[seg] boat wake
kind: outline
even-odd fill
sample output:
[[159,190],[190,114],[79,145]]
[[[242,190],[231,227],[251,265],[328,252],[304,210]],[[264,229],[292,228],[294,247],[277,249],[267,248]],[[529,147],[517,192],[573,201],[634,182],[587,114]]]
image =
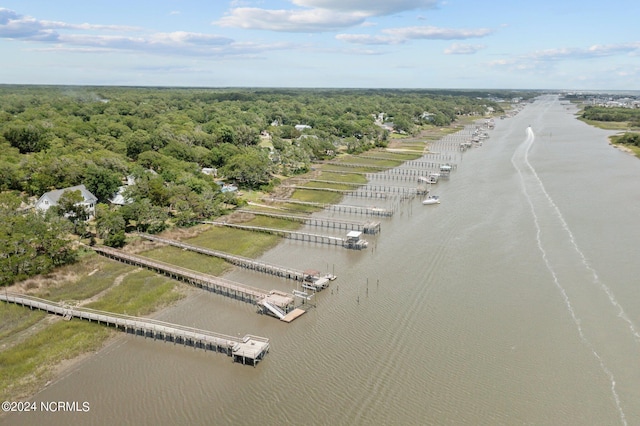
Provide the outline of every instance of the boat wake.
[[590,275],[593,281],[607,296],[610,304],[614,306],[618,312],[617,316],[625,322],[636,342],[640,341],[640,337],[634,325],[618,302],[610,288],[601,282],[595,270],[590,264],[582,251],[579,247],[568,225],[559,209],[545,188],[541,179],[527,157],[536,137],[530,125],[526,130],[526,139],[513,154],[511,161],[519,176],[523,192],[532,213],[536,234],[537,246],[541,254],[543,262],[550,274],[554,284],[559,291],[569,314],[577,330],[580,340],[591,352],[597,361],[602,371],[609,380],[611,392],[622,423],[627,424],[626,417],[616,387],[616,381],[613,373],[607,366],[603,358],[586,335],[582,324],[582,320],[578,315],[566,289],[562,284],[558,273],[552,262],[543,242],[543,228],[532,197],[532,192],[537,191],[548,203],[554,216],[559,220],[561,229],[567,234],[570,246],[577,254],[583,266]]

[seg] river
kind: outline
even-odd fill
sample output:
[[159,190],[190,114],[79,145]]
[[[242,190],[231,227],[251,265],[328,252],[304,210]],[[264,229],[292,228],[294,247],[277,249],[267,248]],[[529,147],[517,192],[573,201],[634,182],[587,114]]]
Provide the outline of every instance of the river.
[[[483,146],[457,155],[458,166],[449,179],[432,187],[443,203],[424,207],[418,199],[406,202],[392,218],[382,220],[382,233],[371,237],[369,250],[358,251],[286,240],[263,256],[263,260],[300,269],[312,268],[334,271],[339,278],[313,301],[317,306],[289,325],[255,313],[253,306],[214,294],[198,293],[159,315],[160,319],[234,335],[254,334],[271,338],[272,352],[255,368],[234,364],[223,355],[122,335],[35,396],[32,401],[88,401],[89,412],[32,413],[2,417],[0,424],[178,424],[291,425],[560,424],[640,424],[640,262],[636,262],[640,239],[640,161],[607,145],[608,133],[575,120],[575,107],[550,95],[540,97],[513,117],[498,121]],[[267,289],[291,290],[293,283],[238,269],[228,278]]]

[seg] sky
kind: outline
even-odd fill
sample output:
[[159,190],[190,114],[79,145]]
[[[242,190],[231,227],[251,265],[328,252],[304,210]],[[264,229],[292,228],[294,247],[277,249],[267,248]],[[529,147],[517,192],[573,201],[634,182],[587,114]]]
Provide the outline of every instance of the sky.
[[413,88],[596,90],[640,90],[640,0],[496,0],[483,2],[472,0],[43,0],[0,0],[0,84],[122,85],[133,86],[250,87]]

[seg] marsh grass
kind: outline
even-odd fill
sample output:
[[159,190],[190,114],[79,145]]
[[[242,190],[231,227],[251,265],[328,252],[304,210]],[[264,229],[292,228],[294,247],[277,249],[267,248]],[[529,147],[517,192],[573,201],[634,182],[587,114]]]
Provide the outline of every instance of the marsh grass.
[[125,278],[122,284],[109,290],[97,301],[86,305],[86,307],[99,310],[135,316],[144,316],[160,308],[168,305],[184,297],[184,296],[175,289],[179,284],[171,279],[161,276],[147,270],[141,270],[130,274]]
[[20,343],[10,348],[0,352],[0,365],[2,369],[0,376],[0,400],[17,400],[34,392],[54,376],[55,366],[65,360],[71,359],[85,352],[97,350],[112,331],[103,326],[74,319],[70,321],[57,321]]
[[313,188],[324,188],[342,190],[354,190],[356,187],[353,185],[346,184],[339,182],[315,182],[311,181],[313,182],[308,182],[303,185],[304,187]]
[[335,204],[339,202],[342,198],[342,194],[338,193],[311,190],[297,189],[294,193],[291,198],[295,200],[311,202],[323,203],[328,204]]
[[404,162],[401,160],[393,160],[395,159],[383,160],[375,159],[352,156],[354,157],[345,158],[342,162],[361,165],[366,168],[368,166],[374,167],[378,172],[380,167],[391,168],[396,167],[402,164]]
[[28,310],[23,307],[3,302],[0,306],[0,341],[11,335],[18,333],[28,328],[44,318],[47,314],[40,311]]
[[338,171],[328,170],[326,171],[322,171],[321,178],[327,180],[332,180],[337,182],[356,183],[360,183],[365,184],[369,181],[364,174],[344,173]]
[[134,269],[133,267],[109,260],[96,254],[94,254],[84,260],[91,266],[91,272],[85,267],[78,278],[72,281],[62,282],[55,286],[51,286],[38,292],[37,296],[54,301],[63,301],[82,300],[90,298],[105,290],[113,284],[117,277]]
[[242,224],[246,225],[288,230],[295,230],[300,228],[300,223],[288,220],[263,216],[255,216],[253,219]]
[[[63,361],[72,359],[84,353],[98,350],[113,332],[104,326],[75,319],[64,321],[60,319],[42,323],[43,327],[31,328],[50,314],[4,303],[0,307],[0,343],[21,332],[29,333],[24,339],[0,351],[0,393],[2,400],[10,399],[15,400],[31,394],[55,376],[56,367]],[[179,283],[144,270],[131,273],[136,268],[103,258],[94,254],[81,261],[89,263],[66,266],[65,276],[74,276],[74,280],[43,288],[35,295],[58,301],[81,301],[105,292],[98,301],[85,305],[91,308],[134,315],[146,315],[185,296],[176,290]],[[118,277],[122,277],[120,285],[111,287]]]

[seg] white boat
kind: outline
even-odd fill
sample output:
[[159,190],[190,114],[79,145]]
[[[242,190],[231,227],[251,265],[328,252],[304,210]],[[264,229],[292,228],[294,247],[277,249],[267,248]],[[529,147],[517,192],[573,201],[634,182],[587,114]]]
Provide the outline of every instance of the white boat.
[[440,203],[439,198],[438,196],[429,196],[429,197],[423,200],[422,203],[423,205],[438,204]]

